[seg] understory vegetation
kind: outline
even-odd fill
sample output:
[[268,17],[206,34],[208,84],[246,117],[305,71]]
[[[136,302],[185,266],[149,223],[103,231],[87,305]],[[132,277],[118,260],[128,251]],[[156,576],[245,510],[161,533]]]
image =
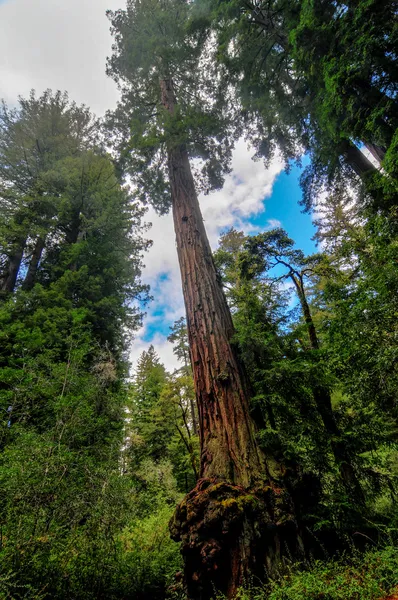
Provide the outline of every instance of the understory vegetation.
[[[151,600],[233,600],[380,600],[398,593],[398,312],[397,3],[389,0],[362,0],[344,3],[327,0],[271,1],[128,0],[126,8],[109,14],[115,42],[107,73],[119,83],[121,98],[117,109],[100,121],[62,92],[32,93],[14,108],[0,107],[0,599]],[[221,232],[216,250],[211,255],[195,193],[221,188],[236,141],[244,137],[266,169],[277,155],[288,169],[306,158],[302,172],[303,206],[315,221],[317,252],[307,256],[281,226],[248,233],[234,226]],[[180,367],[169,373],[151,344],[131,369],[128,357],[152,296],[141,278],[145,253],[151,244],[144,218],[149,202],[162,214],[173,208],[187,317],[174,321],[168,338]],[[180,532],[192,516],[194,491],[212,502],[185,540]],[[213,584],[223,569],[230,579]]]

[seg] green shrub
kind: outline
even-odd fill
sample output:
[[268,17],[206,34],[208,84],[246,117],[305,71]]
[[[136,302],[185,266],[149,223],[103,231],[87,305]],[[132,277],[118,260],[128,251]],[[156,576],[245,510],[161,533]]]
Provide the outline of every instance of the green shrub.
[[168,524],[175,507],[164,506],[155,513],[142,520],[138,520],[133,526],[126,528],[122,535],[121,540],[123,547],[121,558],[123,562],[123,576],[125,580],[122,586],[128,588],[132,598],[164,598],[166,589],[171,583],[176,572],[182,569],[182,561],[179,549],[179,545],[171,540],[168,528]]
[[398,548],[390,546],[383,549],[369,551],[363,555],[356,554],[351,557],[343,557],[339,560],[325,562],[317,561],[300,572],[297,568],[291,568],[290,572],[273,581],[267,586],[261,588],[251,585],[239,591],[236,600],[378,600],[386,597],[398,584]]

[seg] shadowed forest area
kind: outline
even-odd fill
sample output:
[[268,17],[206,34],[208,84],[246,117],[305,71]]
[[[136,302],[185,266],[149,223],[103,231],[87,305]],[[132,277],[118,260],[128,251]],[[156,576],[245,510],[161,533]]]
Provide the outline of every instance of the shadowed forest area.
[[[32,92],[15,106],[0,106],[0,600],[234,600],[382,600],[398,595],[398,61],[398,4],[396,0],[127,0],[126,6],[108,14],[114,44],[105,69],[120,89],[119,105],[100,120],[61,91]],[[302,210],[309,212],[316,227],[317,252],[308,256],[281,226],[249,234],[234,227],[224,230],[214,253],[209,245],[197,195],[220,189],[231,168],[232,149],[243,138],[266,170],[273,160],[282,159],[287,170],[302,163]],[[152,344],[131,369],[128,356],[151,299],[151,290],[141,280],[150,233],[144,217],[149,205],[162,215],[172,211],[177,251],[186,313],[170,327],[169,339],[180,367],[169,373]]]

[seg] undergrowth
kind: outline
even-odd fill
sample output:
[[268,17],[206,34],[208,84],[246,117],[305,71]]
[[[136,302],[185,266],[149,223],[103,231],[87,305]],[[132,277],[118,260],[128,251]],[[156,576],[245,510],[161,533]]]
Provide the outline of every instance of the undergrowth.
[[[298,567],[291,567],[288,572],[271,581],[268,585],[259,587],[252,582],[240,590],[235,600],[380,600],[389,596],[398,584],[398,547],[389,546],[382,549],[370,550],[364,554],[355,553],[351,556],[343,556],[339,560],[321,561],[316,561],[302,570]],[[216,600],[222,600],[219,595]]]

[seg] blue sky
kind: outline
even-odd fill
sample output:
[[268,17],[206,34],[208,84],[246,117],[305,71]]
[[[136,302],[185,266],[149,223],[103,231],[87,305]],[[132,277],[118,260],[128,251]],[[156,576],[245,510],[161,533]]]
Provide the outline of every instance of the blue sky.
[[[261,198],[259,204],[250,210],[242,220],[242,215],[236,218],[236,212],[232,216],[232,220],[228,220],[228,215],[223,215],[228,227],[232,225],[239,229],[246,229],[250,233],[257,233],[278,225],[284,228],[292,239],[296,242],[296,246],[308,254],[314,253],[317,249],[312,238],[316,232],[310,215],[303,213],[300,204],[302,193],[298,182],[303,169],[294,165],[288,173],[280,169],[274,178],[265,198]],[[173,321],[183,315],[183,308],[182,301],[177,301],[174,293],[171,297],[167,290],[179,287],[179,274],[166,266],[162,270],[158,271],[155,277],[148,279],[155,300],[148,312],[148,316],[140,340],[140,345],[143,349],[151,343],[160,351],[161,356],[165,356],[166,363],[170,360],[169,351],[164,343],[169,333],[169,328]],[[216,232],[213,231],[209,238],[215,247]],[[266,168],[257,165],[258,176],[262,169],[266,176]],[[173,310],[177,304],[180,308],[180,314]],[[223,230],[221,217],[218,232]],[[308,162],[304,159],[304,167]],[[234,176],[235,182],[239,179]],[[154,245],[158,242],[155,238]],[[206,216],[206,205],[204,211]]]
[[[89,106],[98,116],[115,107],[118,97],[117,87],[105,74],[106,57],[110,55],[112,40],[109,31],[109,22],[105,15],[106,9],[114,10],[124,6],[126,0],[53,0],[0,0],[0,96],[11,105],[16,104],[18,95],[27,96],[33,87],[40,95],[46,88],[68,90],[71,99]],[[251,161],[252,151],[240,140],[234,153],[232,174],[227,176],[224,189],[200,198],[205,225],[212,247],[216,248],[220,233],[231,226],[248,233],[261,231],[277,224],[284,228],[304,252],[311,253],[316,249],[311,239],[314,234],[310,216],[302,213],[298,203],[301,193],[298,183],[300,169],[294,165],[289,174],[284,173],[281,161],[277,158],[265,169],[263,163]],[[158,217],[151,208],[146,217],[153,225],[147,236],[155,241],[144,261],[146,266],[143,272],[143,280],[150,285],[155,299],[148,308],[143,328],[138,333],[131,350],[131,362],[135,362],[152,341],[166,366],[171,369],[176,365],[171,346],[167,341],[170,325],[184,313],[179,271],[171,216]]]
[[[264,230],[268,225],[268,219],[274,219],[279,221],[288,234],[295,242],[297,247],[304,251],[305,254],[310,254],[316,251],[315,243],[311,239],[315,233],[315,229],[310,215],[303,213],[299,203],[302,197],[302,193],[299,184],[299,180],[302,170],[299,166],[293,166],[289,173],[282,172],[277,178],[274,184],[271,197],[266,200],[267,211],[261,214],[251,220],[252,224],[260,230]],[[308,162],[304,160],[304,166]]]

